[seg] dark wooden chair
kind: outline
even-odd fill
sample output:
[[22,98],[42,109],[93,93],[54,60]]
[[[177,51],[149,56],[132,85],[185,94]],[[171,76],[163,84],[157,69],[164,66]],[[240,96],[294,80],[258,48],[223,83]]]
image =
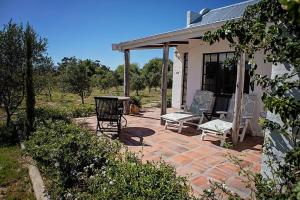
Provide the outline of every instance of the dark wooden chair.
[[211,119],[214,118],[218,118],[220,117],[220,113],[217,112],[223,111],[227,112],[228,108],[232,95],[230,94],[217,94],[216,93],[212,111],[212,112],[209,113],[207,112],[204,113],[205,118],[209,121],[213,120]]
[[95,97],[96,113],[97,117],[97,121],[96,134],[99,130],[102,133],[106,132],[110,132],[111,133],[116,132],[118,137],[119,136],[121,129],[121,119],[123,111],[123,109],[119,107],[119,103],[118,98],[114,97]]

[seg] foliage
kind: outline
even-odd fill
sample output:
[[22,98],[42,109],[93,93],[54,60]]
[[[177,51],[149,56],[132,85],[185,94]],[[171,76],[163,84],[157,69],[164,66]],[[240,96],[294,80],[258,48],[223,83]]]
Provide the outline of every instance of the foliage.
[[140,109],[142,106],[141,96],[135,95],[137,96],[131,96],[130,99],[130,104],[132,104],[138,106]]
[[106,90],[112,87],[114,87],[118,86],[117,79],[117,78],[113,71],[108,68],[105,66],[101,66],[97,68],[94,75],[92,77],[92,82],[93,86],[101,89],[102,90]]
[[[31,71],[32,65],[36,64],[38,60],[42,58],[44,53],[46,49],[46,40],[38,37],[32,28],[28,25],[26,30],[24,32],[22,25],[19,25],[10,21],[0,32],[0,70],[1,74],[0,81],[0,105],[4,104],[3,105],[6,112],[7,121],[6,123],[8,127],[11,120],[11,116],[15,113],[22,101],[24,96],[25,86],[25,82],[29,83],[32,82]],[[27,97],[32,99],[28,103],[27,108],[34,104],[33,97],[34,99],[34,91],[30,84],[26,84],[26,92],[28,93]],[[26,74],[26,78],[27,77],[25,81],[24,80]],[[23,66],[28,66],[26,68]]]
[[168,97],[167,100],[167,108],[171,108],[172,106],[172,99]]
[[300,25],[300,1],[298,0],[280,0],[280,2],[282,5],[283,9],[287,10],[288,14],[289,14],[291,23],[295,24],[296,25]]
[[66,199],[159,199],[189,199],[194,198],[189,195],[189,188],[185,178],[176,177],[175,169],[163,163],[148,163],[144,164],[134,155],[128,152],[122,153],[120,144],[105,137],[99,137],[92,135],[89,131],[82,129],[75,125],[60,121],[47,123],[38,127],[36,132],[30,138],[26,143],[27,151],[37,162],[44,175],[46,176],[48,192],[53,199],[61,198]]
[[144,77],[146,86],[147,86],[149,90],[149,94],[151,92],[151,88],[155,88],[160,86],[161,81],[162,65],[162,59],[158,58],[154,58],[154,59],[149,60],[149,62],[145,64],[142,70],[142,74]]
[[35,94],[37,95],[41,95],[44,91],[49,100],[52,101],[52,92],[54,88],[57,84],[58,80],[56,75],[56,71],[54,67],[54,64],[51,58],[46,56],[39,60],[39,62],[34,66],[33,75],[34,86]]
[[68,122],[70,122],[72,118],[82,117],[86,117],[91,115],[95,113],[95,109],[94,106],[90,105],[79,105],[81,106],[67,107],[69,108],[57,107],[47,106],[41,107],[37,107],[36,110],[36,117],[39,122],[45,122],[48,120],[54,121],[61,120]]
[[37,35],[33,29],[28,23],[24,34],[25,54],[26,65],[25,70],[25,85],[26,115],[25,132],[28,134],[33,131],[34,119],[35,97],[34,87],[33,80],[33,62],[34,62],[39,58],[43,57],[43,53],[46,49],[46,43],[43,39],[38,39]]
[[139,96],[139,91],[144,90],[145,88],[144,80],[142,76],[139,74],[135,74],[135,76],[134,74],[132,78],[131,76],[130,85],[131,89],[136,91],[136,95]]
[[8,124],[10,125],[5,125],[5,124],[0,122],[0,146],[8,145],[12,145],[17,143],[19,142],[18,137],[17,128],[15,124],[11,123]]
[[[115,70],[115,74],[117,78],[118,85],[123,85],[124,83],[124,65],[119,65]],[[129,76],[132,77],[137,74],[139,74],[139,68],[138,64],[134,63],[132,63],[131,65],[130,63],[129,74],[130,72]]]
[[71,60],[66,63],[60,64],[63,65],[59,68],[61,69],[65,68],[65,72],[62,72],[61,77],[62,81],[61,83],[63,87],[63,91],[67,91],[72,93],[77,94],[81,97],[81,101],[83,105],[84,103],[84,98],[88,97],[91,93],[92,88],[91,79],[89,76],[88,71],[88,67],[85,63],[85,61],[79,60],[75,59],[77,58],[72,58]]
[[[163,62],[161,58],[154,58],[150,60],[149,61],[149,62],[145,64],[142,70],[142,74],[144,77],[145,83],[149,90],[149,94],[151,92],[151,88],[155,88],[160,87],[161,82],[162,70],[162,66]],[[170,88],[172,87],[172,83],[173,63],[170,59],[169,61],[168,72],[168,88]]]
[[24,96],[24,63],[25,59],[24,54],[23,29],[21,25],[16,24],[11,21],[6,25],[4,25],[3,30],[0,31],[0,87],[0,106],[4,105],[3,106],[6,112],[6,121],[7,127],[11,120],[11,116],[15,113],[22,101]]

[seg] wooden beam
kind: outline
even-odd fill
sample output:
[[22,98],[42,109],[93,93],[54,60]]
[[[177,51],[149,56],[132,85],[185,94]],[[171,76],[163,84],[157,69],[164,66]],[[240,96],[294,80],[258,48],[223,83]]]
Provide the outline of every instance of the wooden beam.
[[[129,75],[130,63],[130,52],[127,48],[124,52],[124,57],[125,61],[124,66],[124,96],[129,97],[130,89],[130,79]],[[124,103],[124,112],[125,114],[129,114],[129,103],[130,102],[126,101]]]
[[235,94],[235,103],[233,120],[232,135],[232,140],[234,145],[236,145],[238,143],[239,133],[240,121],[242,108],[243,98],[244,83],[245,65],[245,54],[243,51],[238,62],[237,69],[236,87]]
[[[169,58],[169,45],[168,43],[164,43],[163,48],[163,62],[162,71],[161,88],[161,115],[162,115],[166,114],[167,106],[167,76],[168,72]],[[161,123],[162,125],[166,122],[165,121],[161,119]]]
[[[135,48],[133,48],[139,50],[146,49],[162,49],[163,47],[163,45],[158,44],[156,45],[151,45],[143,46]],[[169,45],[169,47],[176,47],[179,45]]]

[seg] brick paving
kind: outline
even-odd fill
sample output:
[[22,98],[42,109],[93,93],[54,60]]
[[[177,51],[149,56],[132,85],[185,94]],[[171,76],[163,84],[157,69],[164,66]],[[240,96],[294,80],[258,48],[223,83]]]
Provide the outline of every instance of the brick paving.
[[[201,141],[200,134],[195,128],[189,127],[184,127],[182,133],[178,134],[176,128],[168,128],[168,130],[164,130],[164,126],[160,125],[160,110],[155,108],[150,108],[138,116],[126,116],[128,123],[127,127],[122,129],[120,140],[128,147],[130,151],[141,153],[141,157],[143,161],[157,161],[162,159],[174,166],[178,175],[187,176],[195,194],[200,195],[204,189],[209,187],[209,181],[225,182],[228,188],[245,198],[249,198],[250,190],[246,188],[242,178],[238,173],[239,169],[228,160],[228,155],[233,155],[243,160],[242,167],[248,167],[255,172],[260,172],[261,156],[263,137],[246,136],[243,143],[239,143],[236,147],[227,149],[219,146],[221,142],[217,139],[209,136],[205,137],[205,141]],[[96,126],[96,117],[84,118],[84,124],[94,130]],[[82,122],[82,119],[78,119],[79,123]],[[172,110],[168,110],[170,113]]]

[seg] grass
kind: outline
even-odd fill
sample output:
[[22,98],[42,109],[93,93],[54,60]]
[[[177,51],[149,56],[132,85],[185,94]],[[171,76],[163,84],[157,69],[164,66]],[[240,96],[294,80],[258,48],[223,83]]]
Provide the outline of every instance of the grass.
[[[81,105],[81,100],[79,96],[75,94],[67,93],[63,93],[57,90],[54,90],[52,96],[52,101],[48,101],[50,100],[44,95],[40,95],[36,97],[37,106],[38,105],[47,105],[51,106],[68,107],[72,107],[77,105]],[[94,96],[102,96],[109,95],[122,96],[123,94],[122,87],[117,88],[119,89],[112,88],[105,91],[94,88],[92,93],[89,97],[85,99],[85,104],[95,105],[94,104]],[[142,98],[142,104],[144,105],[148,104],[152,102],[160,102],[160,89],[154,90],[156,89],[152,89],[150,94],[147,88],[144,90],[139,92],[139,93]],[[168,98],[171,98],[171,89],[168,89]],[[130,91],[132,96],[136,95],[136,91]]]
[[35,199],[34,196],[30,180],[28,175],[28,171],[26,167],[22,164],[21,153],[21,149],[17,146],[13,146],[11,147],[0,147],[0,199]]

